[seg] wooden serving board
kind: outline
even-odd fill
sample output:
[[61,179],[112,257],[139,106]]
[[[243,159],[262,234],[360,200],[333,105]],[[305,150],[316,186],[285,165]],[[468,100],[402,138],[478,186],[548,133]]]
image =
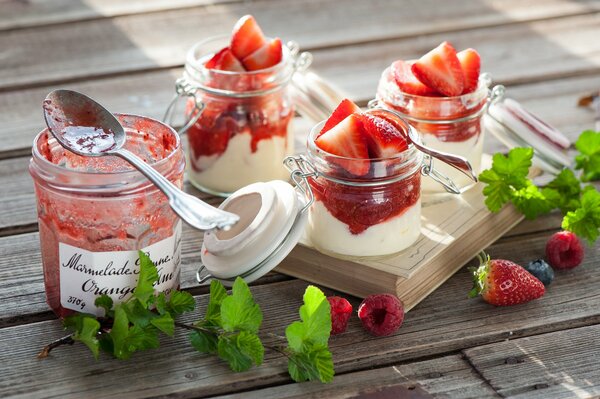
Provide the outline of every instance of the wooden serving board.
[[421,235],[414,245],[398,254],[374,260],[369,258],[349,260],[339,259],[325,255],[306,245],[298,245],[276,271],[319,284],[359,297],[364,297],[370,294],[386,292],[394,293],[403,301],[406,311],[411,309],[450,277],[477,254],[495,241],[523,219],[522,215],[511,206],[506,206],[498,213],[492,214],[485,205],[480,182],[461,195],[448,195],[441,199],[423,202]]

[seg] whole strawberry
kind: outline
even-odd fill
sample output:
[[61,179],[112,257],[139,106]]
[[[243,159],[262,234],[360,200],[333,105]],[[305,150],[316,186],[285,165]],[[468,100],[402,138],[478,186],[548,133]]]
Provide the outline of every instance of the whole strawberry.
[[485,301],[496,306],[507,306],[525,303],[543,296],[545,292],[545,288],[541,281],[540,281],[518,264],[507,260],[496,259],[490,260],[489,256],[487,255],[480,257],[480,266],[475,270],[473,275],[474,285],[473,289],[469,292],[469,297],[474,297],[480,294]]

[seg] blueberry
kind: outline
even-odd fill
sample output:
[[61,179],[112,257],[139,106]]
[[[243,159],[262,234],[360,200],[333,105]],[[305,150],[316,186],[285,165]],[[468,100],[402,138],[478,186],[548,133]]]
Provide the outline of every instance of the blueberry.
[[547,286],[553,281],[554,277],[554,271],[552,267],[546,262],[542,259],[537,259],[537,260],[529,262],[525,268],[529,272],[537,278],[546,286]]

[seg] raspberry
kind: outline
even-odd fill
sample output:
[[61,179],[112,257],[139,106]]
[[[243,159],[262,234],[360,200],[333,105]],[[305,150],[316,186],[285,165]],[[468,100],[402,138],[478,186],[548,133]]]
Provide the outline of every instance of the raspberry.
[[404,317],[404,311],[402,302],[396,296],[389,294],[378,294],[376,295],[371,295],[364,299],[358,310],[358,315],[361,320],[363,327],[371,334],[377,336],[385,336],[394,333],[402,324]]
[[331,309],[331,313],[332,327],[331,334],[334,335],[339,334],[345,332],[347,327],[348,321],[352,313],[352,305],[344,298],[336,296],[332,296],[327,298],[330,304]]
[[570,269],[580,265],[584,257],[584,249],[578,237],[574,233],[567,231],[562,231],[554,234],[548,241],[546,245],[546,257],[551,266],[557,269]]

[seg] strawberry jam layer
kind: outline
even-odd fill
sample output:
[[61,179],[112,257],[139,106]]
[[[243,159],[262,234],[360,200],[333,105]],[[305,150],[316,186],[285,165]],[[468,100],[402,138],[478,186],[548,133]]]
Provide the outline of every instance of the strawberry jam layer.
[[316,200],[321,202],[333,217],[347,225],[352,234],[359,235],[372,226],[384,223],[402,214],[417,203],[420,197],[420,188],[421,180],[420,171],[416,172],[406,178],[396,182],[378,186],[354,186],[338,183],[321,178],[311,179],[309,181]]
[[[197,160],[201,157],[220,155],[225,152],[231,139],[237,135],[247,134],[251,137],[249,151],[255,154],[260,141],[270,139],[274,137],[280,137],[287,141],[288,127],[293,117],[293,113],[289,105],[282,102],[280,98],[272,94],[270,98],[230,99],[221,99],[212,101],[207,99],[205,108],[198,120],[188,131],[188,138],[190,146],[190,160],[192,169],[198,173],[204,169]],[[191,101],[188,105],[188,115],[194,109]]]

